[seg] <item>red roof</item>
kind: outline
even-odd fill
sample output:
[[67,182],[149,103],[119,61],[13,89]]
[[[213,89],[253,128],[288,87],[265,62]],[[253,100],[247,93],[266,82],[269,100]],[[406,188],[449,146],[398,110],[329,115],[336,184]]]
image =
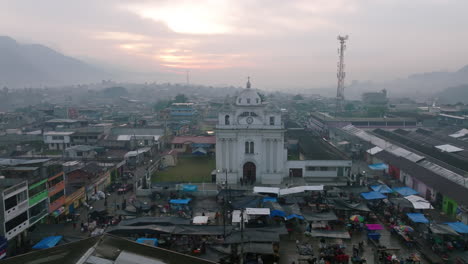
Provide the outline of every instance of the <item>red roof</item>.
[[182,144],[189,143],[208,144],[216,144],[216,137],[214,136],[175,136],[171,142],[173,144]]

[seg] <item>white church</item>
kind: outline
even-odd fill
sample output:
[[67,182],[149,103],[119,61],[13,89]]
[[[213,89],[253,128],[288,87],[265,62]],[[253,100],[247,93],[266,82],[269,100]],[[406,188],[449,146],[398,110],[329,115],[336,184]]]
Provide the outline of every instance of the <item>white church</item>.
[[216,156],[217,182],[225,182],[227,176],[227,183],[232,184],[239,183],[241,180],[246,183],[280,184],[282,180],[288,173],[285,167],[287,159],[287,150],[284,143],[284,136],[285,130],[281,118],[281,113],[273,107],[268,105],[251,86],[249,80],[246,87],[236,99],[234,105],[230,104],[226,104],[224,109],[218,114],[218,124],[216,127]]
[[[316,154],[320,151],[320,145],[325,145],[325,153],[311,156],[303,155],[300,160],[288,160],[288,151],[285,142],[285,136],[286,130],[282,121],[281,112],[272,105],[262,100],[259,94],[252,88],[249,80],[245,89],[239,94],[234,103],[227,101],[218,114],[218,123],[216,127],[216,183],[236,184],[242,182],[250,184],[279,184],[288,177],[299,177],[306,178],[310,181],[327,182],[335,182],[349,173],[352,162],[337,155],[329,156],[337,150],[321,141],[308,150]],[[307,143],[315,140],[311,137],[306,139]]]

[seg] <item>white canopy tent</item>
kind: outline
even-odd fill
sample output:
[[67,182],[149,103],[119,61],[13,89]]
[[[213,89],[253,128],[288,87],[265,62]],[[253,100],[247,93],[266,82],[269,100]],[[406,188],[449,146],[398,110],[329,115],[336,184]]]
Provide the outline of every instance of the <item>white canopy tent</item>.
[[193,219],[193,224],[207,224],[208,222],[208,216],[195,216]]
[[405,196],[404,198],[411,202],[414,208],[417,209],[434,209],[434,208],[430,203],[430,202],[419,196],[415,195]]
[[312,185],[310,186],[299,186],[290,188],[282,189],[279,190],[279,195],[285,195],[297,193],[301,193],[307,191],[323,191],[324,186],[322,185]]
[[443,145],[439,145],[435,147],[438,148],[440,150],[444,152],[448,152],[450,153],[463,151],[463,149],[457,147],[449,144],[445,144]]
[[280,190],[279,188],[275,187],[265,187],[255,186],[253,190],[254,193],[269,193],[278,195]]
[[245,212],[246,212],[247,215],[270,215],[270,208],[246,208]]

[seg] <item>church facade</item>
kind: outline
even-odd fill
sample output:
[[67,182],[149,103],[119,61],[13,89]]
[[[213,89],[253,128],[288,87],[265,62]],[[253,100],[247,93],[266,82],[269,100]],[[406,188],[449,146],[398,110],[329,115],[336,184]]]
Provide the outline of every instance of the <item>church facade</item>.
[[281,116],[281,112],[263,100],[255,90],[251,88],[250,81],[248,81],[247,86],[236,99],[234,103],[228,102],[218,115],[218,123],[216,127],[216,170],[217,168],[216,181],[219,183],[226,182],[232,184],[242,182],[251,184],[255,183],[266,184],[280,184],[284,177],[288,176],[288,169],[286,168],[287,154],[287,149],[285,148],[284,135],[285,131]]

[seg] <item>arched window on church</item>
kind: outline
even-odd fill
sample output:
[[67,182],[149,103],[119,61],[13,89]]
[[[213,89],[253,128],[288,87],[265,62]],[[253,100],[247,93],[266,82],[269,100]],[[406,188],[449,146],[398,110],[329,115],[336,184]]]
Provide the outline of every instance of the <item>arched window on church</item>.
[[227,115],[225,117],[225,125],[230,125],[230,117],[231,116]]
[[254,154],[254,142],[250,142],[250,154]]
[[245,153],[248,154],[249,154],[249,152],[250,146],[248,141],[246,141],[245,144]]
[[258,104],[259,103],[259,99],[257,97],[256,99],[256,103]]
[[240,97],[238,100],[239,105],[241,103],[242,99]]

